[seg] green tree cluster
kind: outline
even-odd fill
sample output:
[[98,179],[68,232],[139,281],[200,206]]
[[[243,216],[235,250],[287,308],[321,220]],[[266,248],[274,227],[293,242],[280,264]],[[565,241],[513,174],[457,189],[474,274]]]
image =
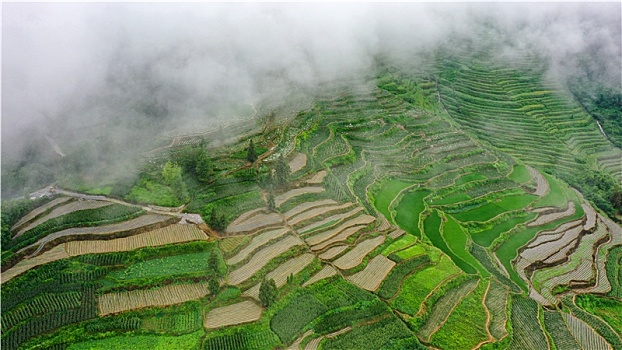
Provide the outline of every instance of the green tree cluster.
[[162,170],[162,177],[164,184],[170,187],[174,192],[177,198],[182,202],[187,202],[190,198],[186,185],[183,180],[182,173],[182,167],[175,163],[167,160]]
[[253,163],[258,159],[254,145],[253,141],[251,140],[250,139],[247,154],[247,160],[252,163]]
[[278,290],[274,279],[265,280],[265,278],[260,285],[259,296],[260,301],[262,306],[267,307],[271,306],[275,302],[277,298],[277,294]]
[[281,154],[276,163],[275,170],[274,186],[281,187],[288,183],[289,178],[291,170],[282,154]]

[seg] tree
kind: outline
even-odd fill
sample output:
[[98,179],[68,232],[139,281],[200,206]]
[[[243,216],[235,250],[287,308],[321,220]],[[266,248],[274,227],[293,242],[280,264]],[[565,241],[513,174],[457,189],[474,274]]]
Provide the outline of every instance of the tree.
[[274,211],[276,208],[275,199],[273,193],[270,191],[268,194],[267,201],[268,209],[272,211]]
[[210,295],[215,296],[217,295],[220,289],[220,285],[217,277],[213,274],[209,276],[208,283],[208,287],[210,294]]
[[190,199],[189,196],[186,185],[183,180],[182,175],[182,167],[173,162],[167,161],[164,166],[162,170],[162,177],[164,184],[165,184],[171,187],[175,194],[175,195],[180,202],[186,202]]
[[259,294],[259,298],[261,303],[263,307],[268,307],[276,301],[277,295],[277,288],[274,279],[270,279],[266,281],[264,278],[260,286]]
[[212,180],[213,172],[213,167],[211,161],[208,156],[204,149],[199,155],[196,164],[195,171],[200,182],[208,182]]
[[162,178],[165,185],[172,186],[176,182],[182,180],[182,168],[174,162],[167,161],[164,166],[162,170]]
[[209,225],[213,228],[218,231],[223,231],[226,227],[226,220],[224,214],[220,213],[215,209],[214,208],[211,212],[209,220]]
[[285,185],[288,181],[288,180],[291,170],[288,165],[283,156],[281,154],[277,161],[276,166],[275,172],[276,174],[275,182],[277,186],[281,186]]
[[212,251],[209,256],[208,259],[208,268],[212,270],[216,274],[220,273],[219,272],[219,262],[218,255],[214,252],[216,251]]
[[248,149],[247,160],[252,163],[254,163],[258,158],[255,150],[253,141],[251,140],[250,139]]

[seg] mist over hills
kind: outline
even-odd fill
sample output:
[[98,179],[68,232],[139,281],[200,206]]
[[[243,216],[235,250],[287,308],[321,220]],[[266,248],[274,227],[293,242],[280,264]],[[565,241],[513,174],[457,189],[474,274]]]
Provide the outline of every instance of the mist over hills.
[[[325,82],[345,82],[376,76],[380,65],[425,69],[442,48],[460,49],[475,53],[483,47],[493,48],[495,58],[501,62],[514,55],[530,54],[538,57],[548,75],[564,87],[569,78],[578,78],[620,91],[620,5],[613,3],[581,4],[278,4],[31,4],[8,3],[3,5],[3,48],[2,161],[4,174],[18,174],[32,189],[59,176],[58,153],[52,151],[46,135],[57,143],[66,156],[62,163],[74,162],[73,170],[85,169],[101,163],[102,168],[125,168],[136,160],[136,154],[153,148],[166,141],[162,136],[214,129],[219,122],[252,115],[252,104],[263,96],[281,87],[295,88],[311,96],[322,90]],[[38,180],[29,167],[37,167]]]

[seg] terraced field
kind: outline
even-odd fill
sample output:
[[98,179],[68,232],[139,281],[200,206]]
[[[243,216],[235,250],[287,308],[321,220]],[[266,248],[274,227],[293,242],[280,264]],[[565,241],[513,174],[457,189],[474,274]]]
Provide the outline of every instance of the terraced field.
[[[260,133],[249,132],[225,148],[213,146],[214,178],[206,182],[192,179],[194,170],[183,173],[194,192],[185,211],[200,213],[207,224],[179,224],[176,216],[119,209],[115,204],[57,198],[37,208],[30,208],[10,224],[9,249],[3,250],[2,346],[8,349],[64,348],[69,333],[84,347],[97,341],[125,344],[120,338],[175,336],[161,341],[181,341],[181,336],[196,349],[370,349],[375,348],[508,349],[618,348],[622,337],[608,308],[619,306],[622,228],[568,178],[580,173],[599,172],[620,181],[622,152],[603,137],[591,117],[571,99],[549,83],[538,71],[486,64],[485,55],[474,60],[441,51],[430,72],[383,69],[377,78],[326,91],[308,109],[274,121]],[[593,292],[615,305],[592,310],[572,297]],[[256,163],[243,161],[249,138],[267,152]],[[78,212],[89,210],[110,216],[82,225]],[[281,154],[289,171],[285,184],[274,182]],[[265,292],[272,295],[267,307],[260,306]]]

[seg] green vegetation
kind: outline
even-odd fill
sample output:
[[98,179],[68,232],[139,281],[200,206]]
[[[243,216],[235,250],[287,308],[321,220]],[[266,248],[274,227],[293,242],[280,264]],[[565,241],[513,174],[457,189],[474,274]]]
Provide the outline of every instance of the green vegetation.
[[393,242],[387,247],[382,251],[382,254],[386,256],[396,251],[400,250],[413,244],[417,241],[416,237],[412,235],[406,234],[401,237],[397,240]]
[[401,312],[414,316],[418,311],[420,306],[430,292],[439,285],[446,279],[451,276],[460,273],[460,271],[447,256],[442,256],[440,260],[436,265],[428,267],[415,273],[404,280],[401,291],[391,302],[391,305]]
[[618,298],[622,298],[622,246],[618,246],[613,248],[609,251],[607,255],[606,268],[607,277],[610,282],[612,289],[608,295],[614,297]]
[[118,336],[100,340],[96,340],[75,344],[67,348],[72,350],[93,349],[124,349],[152,349],[161,350],[174,348],[181,349],[199,349],[201,344],[202,330],[188,335],[176,336],[146,335],[124,336]]
[[513,168],[513,170],[509,176],[510,179],[518,183],[525,183],[531,180],[531,177],[527,168],[522,164],[515,164]]
[[369,349],[375,349],[382,348],[383,345],[393,339],[408,338],[411,334],[407,327],[399,320],[395,316],[391,316],[372,324],[363,325],[353,328],[353,330],[333,338],[328,339],[322,343],[322,349],[349,349],[353,350],[358,349],[364,350]]
[[[620,329],[621,247],[599,252],[599,260],[607,254],[606,271],[613,290],[607,295],[578,295],[575,302],[566,298],[559,311],[546,311],[531,299],[526,299],[527,286],[512,265],[518,251],[538,233],[584,217],[583,200],[574,188],[610,216],[622,205],[619,164],[620,150],[611,146],[586,112],[575,102],[546,85],[538,69],[526,71],[518,63],[502,69],[487,61],[484,54],[468,58],[439,50],[429,70],[411,71],[380,65],[376,88],[360,90],[343,86],[322,90],[325,95],[305,105],[305,112],[290,114],[300,106],[270,100],[254,105],[257,125],[246,121],[194,139],[177,137],[173,146],[148,154],[137,176],[108,182],[80,180],[81,173],[65,181],[90,193],[106,193],[135,202],[177,207],[184,204],[184,212],[201,214],[210,240],[60,259],[29,270],[2,285],[2,348],[117,348],[264,349],[285,348],[308,330],[314,334],[301,341],[303,346],[316,337],[324,337],[319,344],[322,349],[423,349],[414,332],[435,348],[470,349],[488,339],[486,310],[482,303],[487,285],[495,283],[495,297],[484,300],[491,313],[491,332],[496,340],[482,349],[547,349],[547,335],[557,349],[574,347],[560,313],[569,311],[590,325],[617,349],[622,346],[616,330]],[[256,235],[232,236],[225,228],[243,213],[266,206],[276,216],[310,202],[328,199],[353,205],[338,213],[363,208],[361,214],[382,215],[408,233],[394,239],[395,229],[379,219],[345,241],[351,247],[370,237],[384,236],[385,242],[365,257],[359,266],[301,287],[327,264],[317,258],[299,273],[290,275],[282,288],[275,287],[286,276],[264,277],[281,265],[303,253],[323,254],[301,244],[270,260],[240,285],[229,286],[227,275],[248,260],[227,266],[226,260],[243,250]],[[14,238],[11,229],[23,215],[49,199],[33,201],[20,200],[2,204],[3,269],[17,262],[16,251],[51,233],[67,228],[119,222],[143,214],[139,208],[119,205],[63,215]],[[209,284],[209,295],[177,305],[132,310],[104,317],[98,316],[97,299],[104,293],[160,288],[166,285],[197,282]],[[259,302],[264,308],[258,321],[203,331],[204,316],[215,308],[249,300],[254,285],[259,284]],[[376,255],[392,269],[373,294],[348,281]],[[290,226],[303,239],[338,226],[334,211]],[[530,209],[548,207],[565,209],[572,200],[576,213],[536,227],[525,225],[539,215]],[[536,269],[531,280],[536,289],[551,273],[567,272],[582,260],[578,259],[563,265]],[[290,189],[322,185],[326,191],[295,196],[276,207],[275,198]],[[535,185],[526,164],[541,172],[551,188],[542,198],[530,193]],[[307,166],[291,175],[288,163],[298,151],[307,155]],[[602,113],[614,111],[615,98],[603,97],[599,104]],[[50,177],[40,166],[33,166],[28,173],[40,170],[42,180]],[[316,222],[323,225],[302,233],[300,228]],[[326,172],[321,184],[312,180],[320,170]],[[581,289],[565,285],[555,290]],[[47,208],[30,220],[51,212]],[[333,338],[325,336],[345,329]]]
[[265,280],[264,278],[261,283],[259,291],[259,298],[261,303],[263,307],[268,307],[273,304],[276,300],[278,291],[274,279]]
[[424,227],[425,233],[432,243],[435,246],[449,256],[453,260],[455,264],[468,274],[475,274],[476,270],[470,265],[454,253],[447,245],[440,231],[440,226],[442,222],[442,218],[438,211],[433,211],[429,217],[424,222]]
[[391,214],[391,203],[401,191],[412,184],[408,182],[403,181],[396,179],[390,178],[376,184],[378,188],[372,192],[374,200],[373,203],[375,208],[391,222],[394,222]]
[[467,250],[467,236],[459,224],[452,218],[448,216],[443,226],[442,235],[445,242],[448,242],[448,246],[455,255],[471,266],[475,268],[482,277],[486,277],[490,275],[480,264]]
[[477,288],[467,296],[463,298],[440,329],[431,337],[430,342],[432,345],[443,349],[471,349],[481,342],[488,338],[486,328],[487,318],[487,314],[482,304],[482,300],[487,286],[486,282],[480,282]]
[[529,213],[527,214],[519,215],[511,217],[507,219],[487,230],[480,232],[475,233],[471,236],[474,242],[483,246],[488,247],[500,236],[505,233],[511,230],[520,224],[524,224],[531,221],[537,217],[537,213]]
[[271,318],[270,322],[271,328],[279,337],[283,343],[288,343],[294,339],[301,331],[304,327],[316,318],[327,311],[327,307],[311,294],[301,294],[288,303]]
[[417,237],[421,238],[422,236],[419,227],[419,216],[425,209],[425,205],[423,199],[431,193],[426,190],[418,190],[414,191],[409,191],[405,193],[399,202],[395,207],[396,214],[395,215],[395,223],[405,230],[407,232]]
[[461,222],[478,221],[487,221],[505,212],[522,209],[526,207],[538,197],[530,194],[521,194],[519,195],[512,195],[503,197],[492,202],[490,202],[473,209],[461,212],[450,214]]
[[[225,267],[224,263],[215,250],[211,252],[205,252],[175,255],[166,257],[147,260],[134,264],[123,270],[118,270],[111,273],[106,277],[115,280],[128,280],[144,278],[152,278],[191,273],[205,273],[210,270],[214,270],[223,276]],[[210,258],[215,255],[217,260],[216,266],[210,263]]]
[[278,337],[268,329],[256,326],[244,326],[240,327],[235,327],[208,333],[203,346],[203,350],[218,350],[222,349],[243,350],[261,350],[275,347],[278,343]]
[[389,274],[381,284],[377,294],[384,299],[391,299],[399,290],[405,277],[430,263],[430,258],[426,255],[421,255],[401,262],[394,267]]
[[618,300],[609,298],[601,297],[593,295],[578,295],[576,298],[576,305],[588,312],[601,318],[611,326],[615,330],[622,330],[622,320],[620,316],[622,313],[622,302]]

